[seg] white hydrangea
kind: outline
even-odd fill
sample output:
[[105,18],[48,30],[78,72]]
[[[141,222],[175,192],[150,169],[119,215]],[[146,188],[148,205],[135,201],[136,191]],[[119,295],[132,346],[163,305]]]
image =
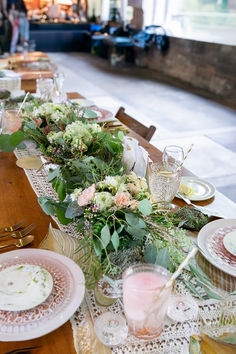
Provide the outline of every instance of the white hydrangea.
[[80,121],[76,121],[67,126],[64,135],[64,139],[67,140],[72,140],[72,145],[76,146],[80,145],[81,141],[84,141],[85,144],[89,144],[91,143],[93,138],[91,133],[89,131],[86,124],[84,124]]

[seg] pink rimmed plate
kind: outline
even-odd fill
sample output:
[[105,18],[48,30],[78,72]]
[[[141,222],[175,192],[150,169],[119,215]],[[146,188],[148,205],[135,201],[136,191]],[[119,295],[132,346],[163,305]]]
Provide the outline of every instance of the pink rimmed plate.
[[0,310],[0,341],[21,341],[33,339],[44,335],[56,329],[65,323],[74,313],[82,302],[85,291],[85,282],[83,273],[77,264],[69,258],[54,252],[46,250],[34,249],[23,249],[5,253],[0,256],[0,271],[17,264],[26,264],[37,265],[47,270],[51,275],[53,279],[53,289],[46,301],[35,307],[29,310],[21,311],[8,311]]
[[229,274],[236,277],[236,257],[225,248],[224,243],[224,238],[229,234],[236,231],[236,219],[220,219],[211,222],[204,226],[200,231],[198,235],[198,245],[203,256],[211,263],[216,267]]

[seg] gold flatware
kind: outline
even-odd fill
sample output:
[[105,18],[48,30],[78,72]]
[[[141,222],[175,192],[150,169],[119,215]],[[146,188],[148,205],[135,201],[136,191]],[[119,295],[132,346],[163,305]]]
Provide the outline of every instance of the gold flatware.
[[7,237],[7,236],[11,236],[11,237],[19,239],[25,236],[29,233],[35,228],[35,224],[33,223],[31,224],[22,230],[20,231],[11,232],[1,235],[0,234],[0,238]]
[[24,237],[23,237],[13,243],[2,245],[0,245],[0,249],[6,248],[9,247],[15,246],[19,248],[23,247],[33,242],[34,238],[34,236],[33,235],[29,235]]
[[0,232],[10,232],[14,231],[18,229],[22,226],[24,225],[24,220],[20,221],[19,223],[12,226],[11,226],[0,228]]

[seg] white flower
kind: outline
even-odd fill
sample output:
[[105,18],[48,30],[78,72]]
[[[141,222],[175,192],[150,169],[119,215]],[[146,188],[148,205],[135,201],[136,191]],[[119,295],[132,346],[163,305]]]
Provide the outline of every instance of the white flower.
[[100,125],[95,123],[91,123],[90,125],[89,123],[89,128],[93,131],[91,132],[98,133],[96,132],[101,132],[102,129],[101,129]]
[[63,138],[63,132],[61,131],[59,132],[50,132],[47,136],[48,141],[52,144],[52,143],[56,142],[54,141],[60,138]]
[[81,195],[82,191],[82,189],[80,188],[75,189],[74,191],[70,196],[70,197],[72,201],[72,202],[77,201],[79,196]]
[[112,193],[106,192],[98,192],[100,193],[95,193],[94,201],[96,205],[97,203],[98,208],[100,211],[111,207],[113,203],[113,198],[111,194]]

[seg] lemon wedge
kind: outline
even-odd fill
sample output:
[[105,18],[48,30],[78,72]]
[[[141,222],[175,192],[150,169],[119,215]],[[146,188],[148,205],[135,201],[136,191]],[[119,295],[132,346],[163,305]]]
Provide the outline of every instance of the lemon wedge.
[[186,196],[187,197],[191,197],[195,193],[194,189],[185,184],[181,184],[183,185],[180,185],[179,189],[179,193],[180,193]]

